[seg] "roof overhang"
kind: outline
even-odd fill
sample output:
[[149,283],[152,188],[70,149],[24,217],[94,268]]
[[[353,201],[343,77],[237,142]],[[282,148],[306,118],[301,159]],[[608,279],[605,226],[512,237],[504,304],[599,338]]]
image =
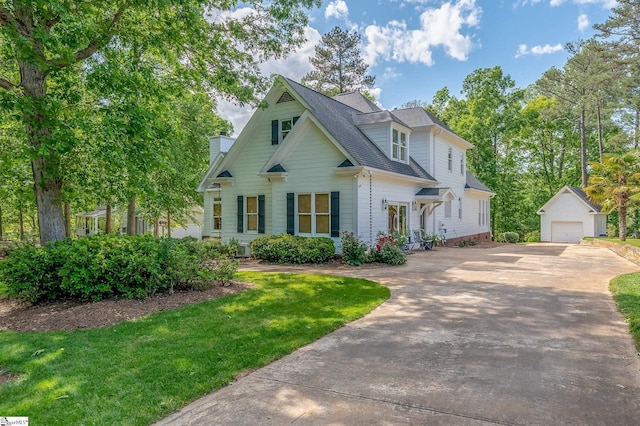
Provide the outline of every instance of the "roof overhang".
[[260,172],[262,173],[257,173],[257,176],[267,179],[270,182],[279,182],[283,181],[286,182],[288,177],[288,172]]
[[334,168],[334,173],[340,176],[355,176],[364,171],[365,167],[363,166],[350,166],[348,167],[338,167]]

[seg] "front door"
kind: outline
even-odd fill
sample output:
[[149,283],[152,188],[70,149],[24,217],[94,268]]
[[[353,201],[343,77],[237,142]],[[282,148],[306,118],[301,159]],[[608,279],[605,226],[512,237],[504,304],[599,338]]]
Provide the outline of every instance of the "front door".
[[388,203],[388,233],[390,234],[399,233],[400,235],[407,236],[407,222],[408,203]]

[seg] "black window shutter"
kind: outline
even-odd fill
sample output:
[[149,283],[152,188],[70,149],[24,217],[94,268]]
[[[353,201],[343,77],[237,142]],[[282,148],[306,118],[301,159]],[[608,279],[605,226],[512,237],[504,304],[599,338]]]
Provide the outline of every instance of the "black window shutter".
[[298,120],[301,117],[297,116],[295,117],[293,117],[292,122],[294,126]]
[[295,231],[295,212],[294,193],[287,193],[287,234],[294,235]]
[[340,227],[340,195],[339,191],[331,192],[330,222],[331,224],[331,237],[339,237]]
[[271,136],[271,144],[276,146],[279,142],[279,121],[277,120],[272,120],[271,125],[272,129],[271,130],[272,135]]
[[265,233],[265,195],[259,195],[258,198],[258,233],[263,234]]
[[237,232],[239,233],[243,233],[244,231],[244,198],[242,195],[238,195],[240,196],[237,196]]

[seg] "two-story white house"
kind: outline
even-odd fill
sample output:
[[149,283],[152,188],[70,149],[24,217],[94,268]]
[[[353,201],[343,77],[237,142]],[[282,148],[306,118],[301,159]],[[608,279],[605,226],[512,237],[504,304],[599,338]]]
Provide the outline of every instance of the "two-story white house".
[[423,108],[382,110],[359,93],[344,94],[331,98],[283,77],[278,77],[266,97],[267,108],[257,110],[236,140],[221,136],[211,138],[210,167],[197,190],[204,192],[205,213],[203,237],[219,237],[226,242],[234,238],[245,244],[262,235],[286,233],[305,236],[326,236],[334,239],[339,248],[339,231],[350,231],[369,244],[374,244],[378,232],[411,235],[411,230],[423,229],[427,234],[440,234],[449,239],[490,238],[489,222],[491,191],[466,170],[466,151],[473,147]]

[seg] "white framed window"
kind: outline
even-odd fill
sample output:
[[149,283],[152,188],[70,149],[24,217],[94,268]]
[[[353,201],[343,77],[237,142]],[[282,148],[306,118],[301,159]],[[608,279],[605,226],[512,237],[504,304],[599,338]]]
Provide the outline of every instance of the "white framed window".
[[452,204],[451,200],[447,200],[449,201],[445,201],[444,205],[445,209],[445,218],[451,218],[452,208]]
[[464,162],[465,164],[464,157],[464,153],[461,153],[460,156],[460,174],[463,175],[464,175],[465,171],[465,167]]
[[407,133],[400,131],[396,129],[392,129],[392,159],[404,162],[406,163],[408,160],[408,140]]
[[297,220],[298,234],[315,235],[330,235],[331,231],[330,198],[330,193],[307,193],[307,194],[297,194]]
[[448,171],[451,172],[452,170],[452,149],[450,146],[448,149],[447,159],[448,163]]
[[478,200],[478,225],[481,226],[482,224],[482,218],[483,204],[482,206],[483,201],[482,200]]
[[462,198],[459,198],[458,201],[458,219],[461,220],[462,220]]
[[280,141],[284,140],[291,130],[293,126],[293,119],[286,119],[280,121],[280,136],[281,134]]
[[221,198],[217,197],[213,199],[213,231],[222,231],[222,203]]
[[247,232],[258,232],[258,196],[247,196],[245,203],[245,220],[246,228],[245,228]]

